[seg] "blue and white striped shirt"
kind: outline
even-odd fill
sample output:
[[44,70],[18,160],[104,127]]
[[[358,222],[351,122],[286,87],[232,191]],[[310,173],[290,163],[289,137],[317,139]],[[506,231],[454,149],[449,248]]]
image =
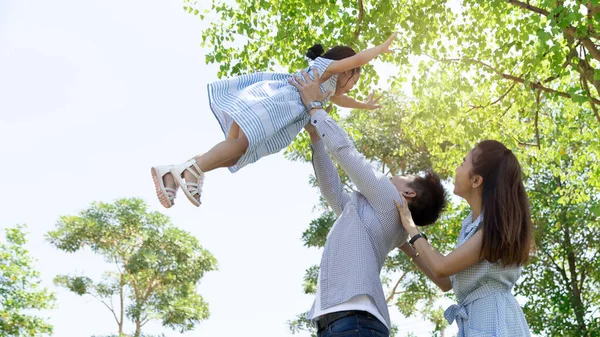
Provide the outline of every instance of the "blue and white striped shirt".
[[[366,295],[372,299],[385,324],[390,327],[389,314],[380,278],[380,273],[388,253],[408,238],[401,224],[394,200],[401,200],[398,191],[386,176],[374,168],[364,156],[359,153],[345,131],[324,111],[320,109],[309,120],[316,128],[321,140],[313,144],[313,164],[321,192],[338,217],[328,236],[321,261],[318,287],[320,296],[320,311],[347,302],[357,296]],[[358,190],[350,194],[345,192],[333,163],[325,148],[330,152],[333,158],[347,174]],[[307,316],[315,320],[315,303]]]

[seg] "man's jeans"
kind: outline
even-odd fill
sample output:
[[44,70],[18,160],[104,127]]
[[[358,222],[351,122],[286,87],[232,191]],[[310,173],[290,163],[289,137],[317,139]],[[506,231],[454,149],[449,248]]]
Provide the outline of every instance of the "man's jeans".
[[356,315],[349,316],[338,319],[318,332],[318,337],[389,337],[389,332],[385,325],[376,318],[372,316],[359,313]]

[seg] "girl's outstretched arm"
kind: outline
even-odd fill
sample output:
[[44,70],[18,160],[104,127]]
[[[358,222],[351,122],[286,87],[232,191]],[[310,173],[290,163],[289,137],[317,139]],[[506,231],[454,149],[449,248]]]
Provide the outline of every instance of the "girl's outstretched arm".
[[356,109],[372,110],[377,109],[382,107],[377,103],[381,97],[374,98],[374,94],[372,93],[366,102],[360,102],[352,98],[345,95],[335,96],[331,96],[329,100],[333,103],[340,107]]
[[333,61],[327,68],[326,72],[333,74],[337,74],[360,67],[368,63],[372,60],[378,55],[384,53],[390,53],[392,52],[389,48],[396,36],[398,32],[395,32],[383,43],[379,45],[362,51],[353,56],[340,60]]

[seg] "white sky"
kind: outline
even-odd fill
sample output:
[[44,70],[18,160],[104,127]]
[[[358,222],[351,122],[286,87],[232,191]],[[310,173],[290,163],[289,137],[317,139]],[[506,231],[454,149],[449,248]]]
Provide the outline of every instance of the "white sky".
[[[53,229],[59,216],[75,214],[93,201],[110,201],[123,197],[142,197],[155,209],[169,215],[177,226],[192,233],[218,259],[220,270],[204,276],[199,290],[210,305],[211,317],[184,335],[150,323],[143,331],[148,334],[164,333],[168,336],[231,336],[240,331],[246,336],[279,337],[289,335],[287,320],[310,308],[314,297],[302,293],[302,281],[306,267],[320,262],[320,250],[304,248],[300,239],[302,232],[317,215],[312,209],[318,200],[317,190],[308,185],[311,164],[286,161],[281,154],[265,158],[233,175],[225,170],[211,172],[205,185],[202,208],[196,209],[180,192],[176,207],[165,211],[156,199],[150,174],[151,165],[177,163],[206,150],[224,137],[207,104],[206,84],[216,79],[217,65],[204,65],[204,52],[200,47],[201,20],[183,11],[179,1],[133,0],[126,1],[24,0],[1,0],[0,8],[0,174],[4,179],[4,193],[0,194],[0,229],[24,222],[29,226],[29,249],[38,262],[44,284],[56,292],[58,308],[47,313],[58,337],[80,337],[116,333],[116,325],[109,311],[91,297],[80,297],[52,285],[51,280],[58,274],[79,272],[98,277],[107,267],[101,259],[86,251],[70,255],[55,249],[43,240],[44,233]],[[404,319],[392,308],[392,319],[400,328],[400,337],[413,330],[418,336],[428,336],[432,326],[417,319]],[[454,325],[447,330],[447,336],[457,331]]]

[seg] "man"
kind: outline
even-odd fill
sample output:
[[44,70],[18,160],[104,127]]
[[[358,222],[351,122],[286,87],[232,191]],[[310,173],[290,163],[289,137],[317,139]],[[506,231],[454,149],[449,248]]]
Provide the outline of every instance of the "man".
[[[304,80],[297,78],[295,82],[290,79],[290,83],[298,89],[311,117],[306,128],[310,135],[314,169],[321,192],[338,218],[328,234],[321,262],[315,302],[308,315],[317,328],[319,337],[343,336],[348,337],[389,336],[390,319],[380,277],[381,270],[387,254],[396,247],[406,248],[407,235],[402,227],[394,200],[400,200],[401,193],[406,199],[416,224],[422,226],[431,224],[436,221],[446,202],[444,190],[437,175],[429,171],[425,177],[413,176],[397,176],[390,179],[373,168],[363,155],[359,153],[343,129],[322,108],[321,102],[327,96],[321,92],[318,73],[314,71],[314,81],[304,74]],[[351,194],[345,192],[332,160],[326,148],[359,190]],[[431,277],[431,271],[425,270],[418,257],[413,260]],[[447,282],[433,278],[434,282]],[[442,288],[451,286],[444,283]]]

